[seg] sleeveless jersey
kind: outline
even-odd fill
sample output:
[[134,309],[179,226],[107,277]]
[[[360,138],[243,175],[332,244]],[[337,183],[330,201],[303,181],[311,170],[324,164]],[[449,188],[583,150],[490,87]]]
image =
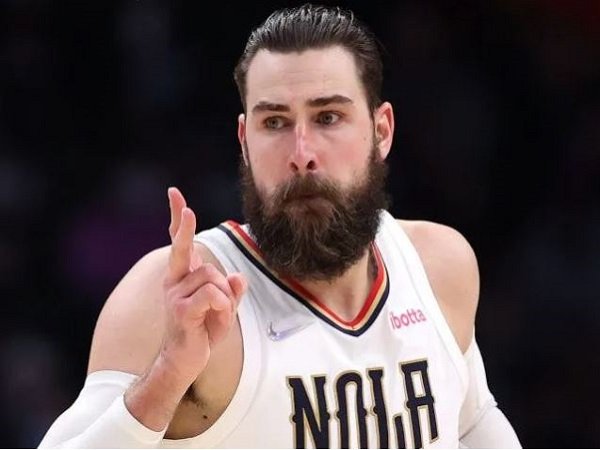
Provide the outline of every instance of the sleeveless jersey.
[[196,240],[206,245],[228,272],[243,272],[247,278],[249,287],[238,310],[243,342],[243,367],[237,391],[224,413],[205,433],[189,439],[162,441],[162,447],[229,448],[385,448],[458,447],[459,415],[466,393],[468,378],[466,363],[434,296],[418,254],[401,227],[389,213],[382,211],[380,226],[373,245],[377,268],[377,274],[370,293],[358,315],[351,321],[343,320],[294,280],[280,277],[267,267],[246,226],[230,221],[198,235]]

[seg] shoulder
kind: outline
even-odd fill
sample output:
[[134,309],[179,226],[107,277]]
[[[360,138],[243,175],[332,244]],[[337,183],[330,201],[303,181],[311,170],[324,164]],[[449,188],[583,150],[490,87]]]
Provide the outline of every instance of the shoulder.
[[[88,373],[100,370],[116,370],[141,375],[154,360],[159,351],[164,330],[163,284],[169,259],[171,245],[150,251],[133,265],[116,286],[106,301],[97,320],[92,341],[88,365]],[[213,264],[222,270],[221,265],[211,252],[202,244],[194,242],[195,252],[205,261]]]
[[[396,220],[408,236],[422,260],[434,269],[437,275],[464,275],[470,278],[478,274],[477,260],[473,249],[465,237],[458,230],[442,224],[426,221]],[[441,273],[436,272],[441,269]]]
[[478,302],[480,285],[477,259],[472,247],[462,234],[453,228],[441,224],[425,221],[418,221],[396,220],[408,236],[420,257],[433,291],[445,317],[461,349],[466,351],[471,341]]

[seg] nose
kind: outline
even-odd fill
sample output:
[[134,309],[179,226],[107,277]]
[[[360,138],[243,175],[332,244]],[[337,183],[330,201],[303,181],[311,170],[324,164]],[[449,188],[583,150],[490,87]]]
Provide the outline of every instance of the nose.
[[291,156],[290,154],[289,166],[293,173],[299,175],[303,176],[309,173],[316,171],[318,166],[317,159],[314,149],[314,140],[305,124],[298,124],[295,128],[295,146]]

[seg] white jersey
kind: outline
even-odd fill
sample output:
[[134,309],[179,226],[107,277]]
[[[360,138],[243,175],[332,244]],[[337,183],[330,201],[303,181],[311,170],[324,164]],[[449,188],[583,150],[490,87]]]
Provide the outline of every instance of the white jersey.
[[408,237],[389,213],[382,211],[380,227],[373,247],[377,263],[377,275],[371,291],[358,315],[351,321],[343,320],[293,280],[279,277],[267,267],[246,226],[229,221],[198,235],[196,239],[208,247],[228,272],[243,272],[250,287],[239,308],[244,353],[241,377],[237,390],[227,409],[209,430],[194,438],[162,441],[162,447],[281,448],[379,448],[458,447],[460,410],[467,391],[468,376],[465,360],[443,316],[429,284],[422,264]]

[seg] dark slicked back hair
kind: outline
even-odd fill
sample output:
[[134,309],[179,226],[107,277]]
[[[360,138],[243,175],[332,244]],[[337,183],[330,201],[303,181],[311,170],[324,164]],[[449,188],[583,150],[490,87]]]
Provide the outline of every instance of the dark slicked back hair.
[[355,17],[354,12],[335,7],[306,4],[299,7],[282,9],[274,12],[257,28],[252,32],[247,42],[243,53],[234,71],[234,76],[245,112],[246,111],[247,77],[248,68],[257,52],[263,49],[270,51],[283,53],[300,52],[311,49],[322,49],[338,45],[347,50],[353,55],[371,113],[381,104],[382,72],[382,62],[375,37],[365,24]]

